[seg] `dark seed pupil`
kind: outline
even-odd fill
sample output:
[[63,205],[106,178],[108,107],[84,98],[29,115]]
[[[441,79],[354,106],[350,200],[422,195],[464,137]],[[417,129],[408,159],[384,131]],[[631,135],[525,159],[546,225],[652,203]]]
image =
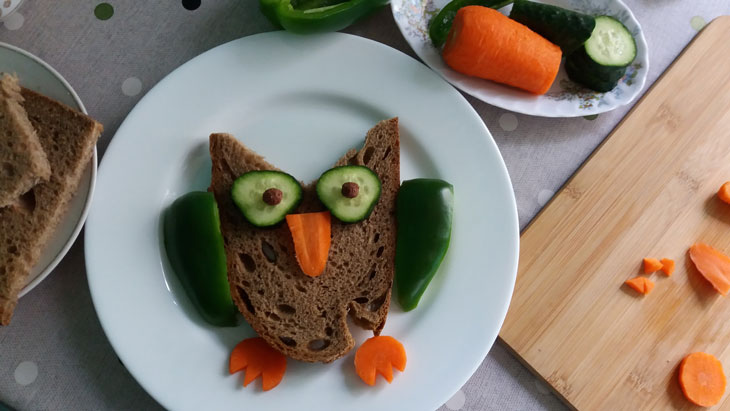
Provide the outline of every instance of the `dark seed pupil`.
[[282,199],[283,195],[282,191],[276,188],[270,188],[263,192],[263,200],[266,204],[271,205],[276,205],[280,203]]
[[342,187],[341,192],[344,197],[349,198],[356,198],[359,192],[359,187],[357,183],[351,182],[347,182],[342,185]]

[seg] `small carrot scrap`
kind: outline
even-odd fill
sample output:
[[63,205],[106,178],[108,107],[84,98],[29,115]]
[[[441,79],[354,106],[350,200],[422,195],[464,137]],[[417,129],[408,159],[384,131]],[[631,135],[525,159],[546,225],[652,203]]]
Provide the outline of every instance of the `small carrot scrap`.
[[290,214],[286,215],[287,224],[292,234],[295,250],[296,258],[304,274],[313,277],[321,275],[325,268],[331,243],[331,219],[329,211],[321,212],[297,214]]
[[645,277],[636,277],[626,281],[625,282],[627,285],[639,293],[645,295],[650,293],[654,286],[653,282]]
[[728,181],[723,184],[720,188],[717,194],[720,199],[725,202],[729,204],[730,204],[730,181]]
[[458,10],[454,19],[443,50],[442,56],[447,65],[458,72],[514,86],[535,94],[543,94],[547,92],[557,76],[562,56],[561,49],[525,26],[513,20],[496,10],[480,6],[467,6]]
[[390,384],[393,378],[392,368],[393,366],[401,372],[405,370],[406,362],[406,353],[402,344],[393,337],[380,335],[372,337],[365,341],[357,350],[354,361],[357,374],[365,383],[372,386],[376,384],[376,373],[382,375]]
[[643,261],[643,269],[645,274],[647,274],[655,272],[661,269],[662,269],[663,265],[658,259],[652,258],[644,258]]
[[689,253],[691,259],[702,276],[712,284],[716,291],[723,295],[727,295],[730,290],[730,258],[724,254],[710,246],[702,243],[696,243],[690,247]]
[[668,277],[672,275],[673,272],[675,267],[675,263],[674,260],[668,258],[664,258],[660,260],[660,261],[662,265],[661,271]]
[[281,381],[286,371],[287,366],[286,357],[271,347],[260,337],[245,339],[237,344],[232,351],[229,362],[229,369],[230,375],[245,369],[245,375],[243,386],[246,386],[260,376],[262,377],[262,387],[265,392],[277,386]]
[[691,402],[697,405],[707,407],[715,405],[720,402],[724,393],[726,385],[726,378],[723,371],[722,363],[712,355],[702,352],[696,352],[688,355],[682,360],[679,370],[679,384],[686,398]]

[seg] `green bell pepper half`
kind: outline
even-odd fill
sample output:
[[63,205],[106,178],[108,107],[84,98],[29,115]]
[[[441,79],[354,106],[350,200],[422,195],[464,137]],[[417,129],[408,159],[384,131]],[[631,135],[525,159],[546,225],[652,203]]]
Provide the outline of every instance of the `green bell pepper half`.
[[397,236],[395,266],[395,274],[396,292],[399,303],[406,312],[416,308],[422,296],[438,269],[449,247],[453,214],[453,186],[445,181],[437,179],[415,179],[403,182],[397,196]]
[[260,8],[264,15],[275,25],[293,33],[304,34],[338,31],[347,27],[360,18],[388,3],[389,0],[350,0],[342,2],[341,0],[260,0]]
[[475,5],[498,9],[512,3],[514,0],[453,0],[443,7],[439,12],[429,23],[429,37],[436,48],[441,47],[445,42],[451,29],[453,21],[458,10],[463,7]]
[[180,281],[188,297],[204,320],[211,324],[219,326],[236,326],[236,309],[231,297],[227,276],[226,258],[223,239],[220,228],[219,213],[213,193],[203,192],[192,192],[179,197],[164,213],[163,229],[165,247],[170,265]]

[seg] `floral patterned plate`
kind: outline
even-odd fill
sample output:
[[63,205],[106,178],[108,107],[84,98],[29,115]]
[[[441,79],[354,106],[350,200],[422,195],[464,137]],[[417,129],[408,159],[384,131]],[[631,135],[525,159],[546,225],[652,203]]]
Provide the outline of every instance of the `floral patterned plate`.
[[[440,51],[434,47],[428,36],[428,23],[449,0],[391,0],[391,7],[395,20],[405,38],[420,58],[429,66],[457,88],[489,104],[524,114],[548,117],[572,117],[599,114],[629,103],[639,95],[645,83],[649,67],[647,44],[639,23],[625,4],[620,0],[535,0],[542,2],[593,15],[608,15],[617,18],[633,33],[637,46],[637,56],[616,88],[609,92],[601,93],[587,89],[569,80],[562,66],[553,85],[545,95],[538,96],[507,86],[490,81],[464,75],[451,70],[441,58]],[[511,5],[499,10],[508,15]]]

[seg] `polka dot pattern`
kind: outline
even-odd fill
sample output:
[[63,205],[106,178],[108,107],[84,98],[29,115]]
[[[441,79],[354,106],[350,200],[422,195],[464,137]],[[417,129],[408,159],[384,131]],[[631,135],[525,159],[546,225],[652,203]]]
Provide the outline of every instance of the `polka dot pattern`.
[[517,129],[518,125],[518,119],[514,114],[510,113],[503,113],[499,118],[498,122],[501,128],[505,131],[513,131]]
[[535,385],[536,389],[540,394],[545,395],[549,395],[550,393],[550,389],[542,382],[536,379],[535,381]]
[[201,0],[182,0],[182,4],[185,9],[190,10],[195,10],[199,8],[201,4]]
[[459,390],[444,404],[449,410],[456,411],[460,410],[464,407],[466,399],[465,393],[461,390]]
[[548,203],[552,197],[553,197],[554,193],[553,191],[545,189],[544,189],[539,192],[537,196],[537,201],[538,203],[541,207]]
[[704,18],[700,16],[695,16],[690,19],[690,24],[692,28],[698,31],[700,31],[706,24],[706,22]]
[[96,6],[94,10],[94,14],[98,19],[103,21],[109,19],[113,16],[114,12],[113,6],[108,3],[101,3]]
[[16,382],[22,386],[26,386],[34,382],[38,375],[38,367],[34,362],[30,361],[22,361],[16,368],[14,372],[14,377]]
[[25,20],[24,16],[20,13],[16,11],[3,20],[3,24],[5,28],[12,31],[20,29],[23,25]]
[[123,94],[131,97],[135,96],[141,92],[142,88],[142,84],[141,80],[135,77],[130,77],[123,81],[121,87]]

